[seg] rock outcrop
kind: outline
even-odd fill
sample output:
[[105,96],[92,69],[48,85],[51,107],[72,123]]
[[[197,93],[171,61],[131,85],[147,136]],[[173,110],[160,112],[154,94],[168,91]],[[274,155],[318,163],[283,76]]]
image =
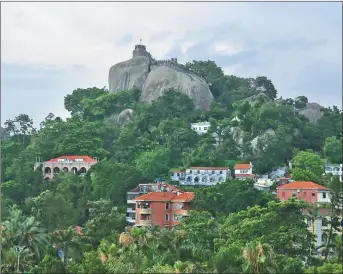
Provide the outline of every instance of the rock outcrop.
[[121,126],[128,122],[132,118],[133,114],[133,110],[131,109],[126,109],[124,110],[118,115],[117,119],[117,123]]
[[132,59],[117,64],[111,67],[109,73],[109,92],[116,92],[124,90],[128,90],[136,88],[142,91],[140,101],[151,102],[164,94],[168,90],[173,89],[182,93],[190,97],[193,101],[196,108],[204,109],[208,109],[214,99],[208,85],[205,80],[193,72],[186,69],[181,65],[177,63],[176,59],[160,61],[154,60],[149,52],[147,52],[145,46],[136,44]]
[[306,107],[300,110],[299,109],[299,114],[300,114],[306,117],[312,123],[316,123],[323,115],[324,114],[320,111],[323,107],[316,103],[307,103]]

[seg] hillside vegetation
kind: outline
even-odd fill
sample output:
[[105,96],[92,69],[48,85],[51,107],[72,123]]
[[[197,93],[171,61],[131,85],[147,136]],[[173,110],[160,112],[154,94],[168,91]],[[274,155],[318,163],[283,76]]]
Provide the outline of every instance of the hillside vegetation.
[[[212,61],[195,61],[186,65],[209,82],[215,101],[209,111],[198,110],[187,96],[172,90],[150,104],[139,102],[140,90],[129,90],[113,93],[97,88],[77,89],[65,97],[64,106],[72,116],[64,120],[50,112],[38,129],[33,129],[33,122],[27,114],[21,114],[4,124],[11,136],[2,143],[2,233],[2,273],[29,271],[33,273],[173,273],[223,272],[243,273],[315,273],[341,273],[339,238],[332,234],[333,253],[325,261],[319,261],[312,256],[313,236],[308,230],[301,214],[304,203],[294,200],[282,203],[270,195],[256,190],[250,181],[232,181],[206,189],[196,189],[195,211],[176,230],[170,231],[136,229],[126,234],[129,244],[119,240],[119,234],[125,230],[126,192],[140,184],[158,178],[169,179],[169,169],[192,166],[225,166],[228,160],[254,163],[255,173],[266,174],[294,159],[300,152],[323,159],[333,163],[342,163],[342,112],[336,107],[323,108],[321,117],[315,124],[299,113],[309,102],[303,95],[293,99],[278,97],[277,89],[267,77],[243,78],[227,75]],[[73,174],[63,174],[50,181],[43,181],[41,170],[32,170],[37,156],[47,160],[63,155],[87,155],[100,158],[100,162],[84,177]],[[210,133],[199,136],[190,127],[190,122],[211,121]],[[317,171],[304,171],[303,165],[298,164],[297,178],[311,178],[318,183],[325,184]],[[117,115],[125,109],[133,109],[133,117],[123,125],[117,124]],[[73,261],[57,259],[54,246],[64,248],[65,257]],[[74,228],[77,224],[84,228],[85,236],[76,236]],[[25,247],[20,256],[22,260],[17,264],[18,246]],[[219,144],[215,147],[212,133],[219,135]],[[301,261],[306,261],[306,271]]]

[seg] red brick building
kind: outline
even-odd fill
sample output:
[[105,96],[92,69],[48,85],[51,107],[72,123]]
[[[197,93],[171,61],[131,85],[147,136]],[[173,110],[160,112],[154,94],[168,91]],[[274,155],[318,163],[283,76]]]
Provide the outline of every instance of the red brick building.
[[190,208],[190,204],[194,197],[194,192],[183,192],[185,193],[177,192],[150,192],[150,193],[140,196],[134,199],[136,202],[136,213],[135,226],[152,226],[157,225],[161,228],[170,228],[174,226],[179,224],[179,222],[183,217],[188,216]]
[[277,187],[277,195],[280,200],[283,201],[293,197],[306,201],[311,204],[322,203],[329,203],[330,201],[329,193],[329,189],[323,186],[307,181],[296,181]]

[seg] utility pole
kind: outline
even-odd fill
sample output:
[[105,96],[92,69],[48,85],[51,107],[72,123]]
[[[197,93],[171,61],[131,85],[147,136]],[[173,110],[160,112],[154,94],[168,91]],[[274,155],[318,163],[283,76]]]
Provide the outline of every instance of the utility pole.
[[25,247],[23,246],[16,246],[17,258],[17,273],[21,273],[19,272],[20,270],[20,266],[19,268],[20,264],[20,255],[22,251],[23,251]]

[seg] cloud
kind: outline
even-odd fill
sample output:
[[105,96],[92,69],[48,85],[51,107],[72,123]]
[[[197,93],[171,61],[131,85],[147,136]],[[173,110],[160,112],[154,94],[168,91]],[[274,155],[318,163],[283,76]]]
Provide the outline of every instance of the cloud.
[[[130,58],[135,44],[141,39],[155,58],[165,58],[176,57],[183,63],[194,60],[213,60],[227,72],[244,77],[254,77],[263,75],[272,80],[282,97],[308,96],[310,101],[316,101],[325,105],[337,104],[337,98],[341,98],[342,85],[341,81],[342,61],[342,19],[340,3],[282,3],[242,3],[193,3],[189,2],[179,3],[108,3],[103,2],[95,3],[87,2],[71,3],[44,2],[13,3],[2,3],[1,15],[2,53],[2,105],[1,112],[3,121],[24,112],[35,118],[38,124],[50,111],[58,115],[65,115],[63,108],[63,97],[74,89],[95,86],[102,87],[107,85],[108,71],[112,65]],[[326,96],[323,92],[325,86]]]

